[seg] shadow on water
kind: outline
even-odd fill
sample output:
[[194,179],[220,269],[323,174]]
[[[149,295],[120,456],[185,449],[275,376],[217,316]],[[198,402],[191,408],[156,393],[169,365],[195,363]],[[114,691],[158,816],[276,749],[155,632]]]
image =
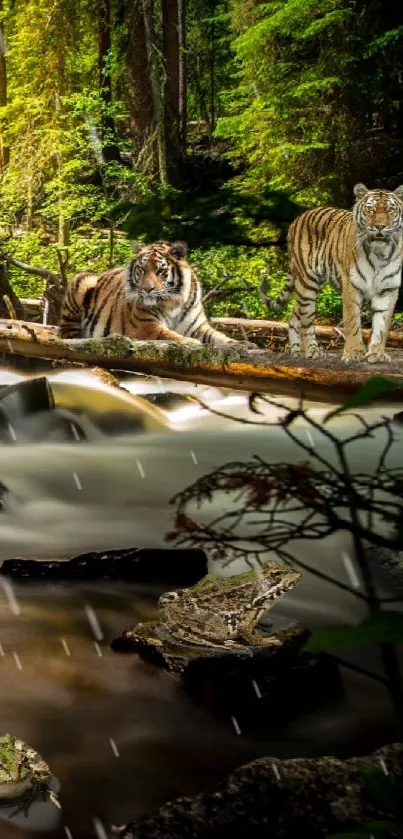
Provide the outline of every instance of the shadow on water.
[[[60,585],[17,583],[12,584],[21,612],[15,616],[3,596],[0,601],[0,628],[1,730],[14,734],[41,751],[61,785],[62,821],[60,829],[51,833],[34,833],[0,824],[1,839],[25,839],[29,836],[66,837],[65,824],[74,839],[95,837],[94,818],[105,824],[121,824],[138,815],[149,813],[170,798],[208,788],[242,762],[270,753],[280,756],[363,753],[393,738],[392,724],[385,695],[376,684],[347,673],[347,697],[318,713],[305,714],[267,739],[251,740],[235,731],[230,720],[220,720],[190,702],[173,677],[140,662],[136,657],[115,654],[108,645],[129,624],[152,617],[159,591],[145,586],[109,583]],[[96,642],[86,611],[89,604],[94,610],[104,637]]]

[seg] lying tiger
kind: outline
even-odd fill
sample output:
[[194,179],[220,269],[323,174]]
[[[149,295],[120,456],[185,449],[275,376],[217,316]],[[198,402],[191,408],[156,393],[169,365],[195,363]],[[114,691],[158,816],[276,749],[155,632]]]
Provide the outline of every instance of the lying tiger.
[[114,268],[99,275],[84,271],[76,275],[69,286],[63,303],[59,328],[60,337],[66,339],[101,337],[116,333],[138,340],[165,340],[191,344],[208,344],[220,347],[239,344],[255,347],[253,343],[237,341],[214,329],[208,321],[202,303],[201,287],[187,259],[187,245],[183,242],[159,242],[147,245],[133,243],[135,255],[127,267]]
[[[399,292],[403,259],[403,186],[399,186],[394,192],[380,189],[369,190],[361,183],[354,187],[355,202],[352,212],[325,207],[308,210],[295,219],[289,228],[288,239],[290,258],[290,272],[285,288],[276,300],[267,297],[268,283],[265,278],[261,285],[261,298],[274,312],[282,309],[295,289],[296,302],[289,323],[289,344],[291,354],[301,354],[309,358],[317,358],[326,355],[317,343],[314,327],[316,300],[319,289],[328,281],[342,294],[345,343],[342,359],[347,363],[365,357],[370,363],[387,362],[391,360],[385,349],[391,322]],[[361,322],[362,304],[369,300],[372,316],[372,333],[367,352],[363,342]]]

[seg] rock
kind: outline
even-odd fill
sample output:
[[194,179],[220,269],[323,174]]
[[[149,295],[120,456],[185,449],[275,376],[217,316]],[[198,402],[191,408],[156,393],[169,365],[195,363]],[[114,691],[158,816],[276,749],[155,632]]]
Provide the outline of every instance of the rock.
[[57,408],[51,387],[46,377],[39,377],[33,379],[23,380],[14,384],[0,387],[0,443],[21,443],[45,441],[52,442],[67,442],[91,439],[91,436],[99,436],[91,423],[68,411]]
[[[3,575],[16,579],[33,580],[43,579],[55,582],[61,582],[77,580],[122,580],[140,582],[153,582],[172,585],[192,585],[206,573],[207,561],[204,553],[198,549],[176,550],[126,549],[83,554],[69,560],[55,561],[40,561],[20,559],[4,560],[1,571]],[[1,483],[0,485],[0,504],[1,502]]]
[[[160,667],[180,677],[184,688],[193,699],[227,719],[234,718],[232,723],[248,736],[258,736],[263,730],[266,734],[280,723],[294,718],[297,713],[317,705],[326,699],[344,693],[337,664],[332,658],[324,654],[315,655],[301,652],[301,648],[311,634],[301,624],[293,623],[282,629],[266,629],[267,643],[257,647],[246,647],[242,650],[230,650],[211,648],[176,646],[171,641],[163,640],[157,632],[162,627],[155,621],[127,630],[110,645],[115,652],[134,652],[145,661]],[[294,701],[298,695],[298,708]]]
[[[395,811],[395,805],[380,804],[380,790],[386,786],[383,798],[393,797],[393,784],[397,782],[399,786],[395,797],[396,807],[401,806],[403,775],[403,744],[396,743],[383,747],[371,755],[343,760],[329,757],[280,760],[274,757],[261,758],[239,768],[211,791],[192,797],[183,797],[162,806],[154,816],[141,818],[128,824],[119,834],[120,839],[220,839],[226,837],[256,839],[323,839],[332,835],[358,830],[360,836],[380,836],[373,822],[394,822],[394,829],[388,834],[391,839],[402,839],[403,825]],[[378,795],[370,793],[362,772],[363,767],[371,767],[373,772],[372,781],[377,785]],[[363,832],[367,824],[369,831]]]
[[[0,801],[0,825],[3,824],[7,827],[10,824],[20,830],[40,831],[42,833],[55,831],[61,822],[61,812],[50,799],[43,800],[42,796],[38,795],[32,803],[29,809],[28,815],[22,812],[15,813],[16,807],[16,801]],[[48,787],[57,794],[60,790],[60,782],[53,776]],[[0,826],[0,836],[2,834]]]
[[375,546],[367,546],[365,550],[365,554],[368,561],[373,570],[379,574],[384,578],[386,583],[390,583],[392,581],[398,593],[403,593],[403,551],[393,550],[385,547]]
[[0,387],[0,442],[7,442],[15,441],[17,437],[13,426],[23,419],[31,418],[36,415],[54,409],[54,402],[51,390],[45,377],[35,378],[5,386]]

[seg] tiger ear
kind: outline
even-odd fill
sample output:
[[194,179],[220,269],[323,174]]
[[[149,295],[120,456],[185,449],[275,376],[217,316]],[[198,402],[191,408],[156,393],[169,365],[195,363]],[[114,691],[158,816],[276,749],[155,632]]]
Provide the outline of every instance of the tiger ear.
[[144,246],[144,244],[140,242],[136,241],[131,241],[130,243],[134,254],[138,254],[142,249]]
[[176,258],[183,259],[187,257],[188,251],[188,247],[186,242],[182,241],[176,241],[170,244],[170,254]]
[[353,193],[354,191],[354,196],[359,200],[363,198],[369,191],[367,187],[363,184],[359,183],[354,186]]
[[394,194],[403,199],[403,185],[399,185],[394,191]]

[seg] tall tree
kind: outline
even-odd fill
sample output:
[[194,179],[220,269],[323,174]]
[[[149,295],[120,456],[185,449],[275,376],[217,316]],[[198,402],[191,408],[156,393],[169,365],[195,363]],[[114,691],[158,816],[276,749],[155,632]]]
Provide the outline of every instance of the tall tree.
[[125,16],[127,31],[126,58],[127,62],[127,88],[129,104],[129,115],[130,129],[133,145],[133,158],[136,171],[158,174],[158,155],[153,95],[150,80],[149,56],[147,46],[145,20],[143,5],[143,0],[125,0]]
[[97,0],[98,16],[98,53],[99,83],[102,112],[102,123],[103,157],[106,162],[120,161],[120,154],[116,139],[115,122],[112,115],[112,104],[113,100],[112,85],[111,52],[112,48],[111,35],[111,7],[110,0]]
[[[0,109],[6,108],[7,102],[7,72],[5,51],[6,51],[4,35],[3,19],[4,17],[4,5],[3,0],[0,0]],[[0,167],[3,172],[9,161],[9,151],[6,139],[5,140],[4,129],[6,125],[6,121],[1,115],[0,120]]]
[[182,173],[181,122],[181,108],[180,85],[184,83],[183,72],[183,57],[180,63],[180,47],[179,4],[178,0],[162,0],[162,34],[164,65],[164,121],[167,168],[167,176],[170,183],[176,186],[180,185]]
[[167,183],[167,172],[166,143],[164,127],[164,103],[161,82],[159,58],[159,52],[157,47],[155,27],[155,15],[154,0],[143,0],[144,25],[148,60],[149,72],[153,104],[155,133],[157,143],[159,179],[161,183]]
[[180,139],[182,154],[184,155],[186,151],[187,127],[187,72],[186,49],[186,22],[185,18],[186,12],[186,0],[177,0],[178,4],[178,22],[179,44],[179,117]]
[[259,5],[230,0],[231,21],[238,67],[238,85],[225,118],[221,121],[220,134],[232,143],[234,160],[243,165],[242,184],[254,190],[267,186],[285,191],[301,202],[311,204],[327,202],[348,205],[352,202],[352,186],[357,180],[383,184],[392,171],[401,172],[403,164],[402,143],[393,136],[397,130],[398,112],[396,93],[401,85],[403,26],[396,23],[401,12],[391,0],[285,0]]

